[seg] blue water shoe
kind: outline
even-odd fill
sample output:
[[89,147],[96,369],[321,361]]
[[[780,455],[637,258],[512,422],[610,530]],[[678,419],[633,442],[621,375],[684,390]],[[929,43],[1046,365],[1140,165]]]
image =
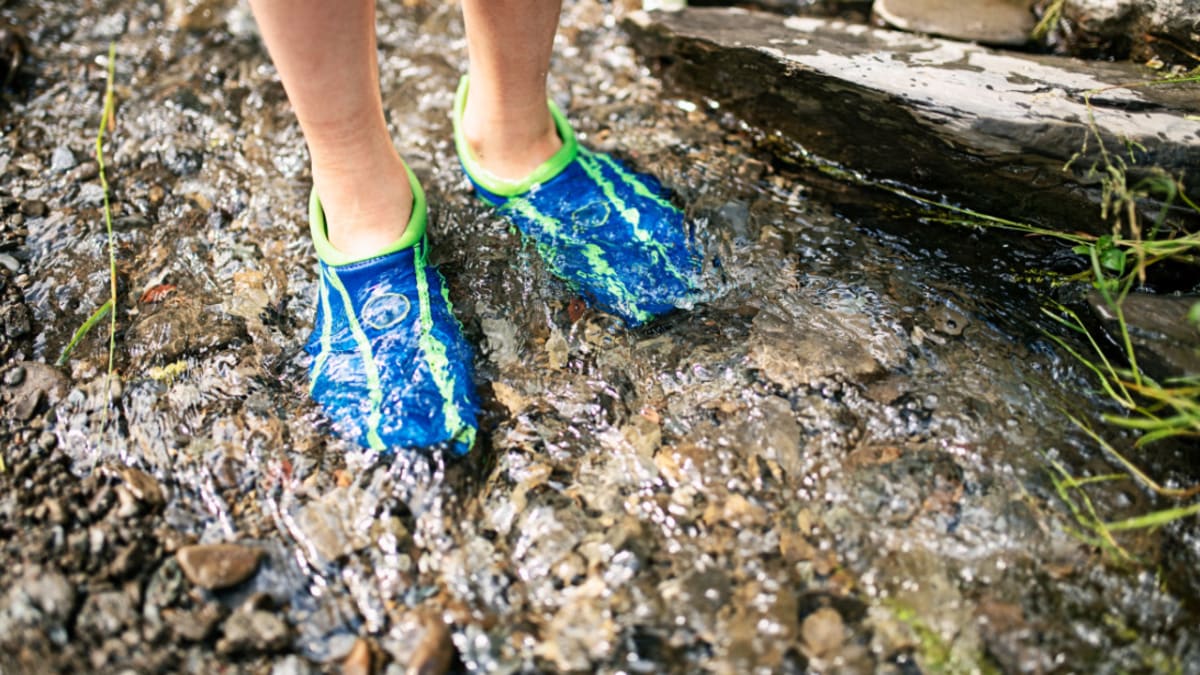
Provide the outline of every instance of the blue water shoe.
[[401,239],[380,254],[365,260],[351,259],[329,244],[323,209],[314,190],[310,203],[310,225],[319,260],[319,302],[313,332],[305,348],[312,357],[310,368],[310,394],[323,408],[338,433],[374,450],[444,446],[461,455],[471,449],[477,429],[476,416],[479,406],[472,378],[472,352],[452,311],[444,278],[427,259],[426,208],[423,190],[409,170],[414,196],[413,215]]
[[552,101],[548,102],[563,148],[523,180],[506,180],[488,172],[477,161],[464,135],[462,124],[469,82],[464,76],[457,91],[454,114],[455,143],[459,158],[479,197],[497,207],[535,245],[549,269],[595,306],[620,317],[633,327],[690,302],[699,286],[700,259],[690,244],[682,212],[668,201],[659,182],[652,176],[633,172],[617,159],[579,146],[573,131],[560,109]]

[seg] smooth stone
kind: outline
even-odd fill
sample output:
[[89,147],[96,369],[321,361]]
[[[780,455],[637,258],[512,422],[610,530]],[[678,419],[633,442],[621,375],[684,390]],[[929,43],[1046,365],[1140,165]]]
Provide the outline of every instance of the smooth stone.
[[261,549],[235,544],[199,544],[184,547],[177,551],[176,558],[188,579],[195,585],[210,590],[217,590],[235,586],[249,579],[256,571],[263,556]]
[[31,418],[39,405],[43,400],[52,405],[62,398],[67,388],[67,378],[55,367],[35,362],[20,362],[14,366],[24,371],[19,383],[2,394],[6,402],[3,408],[3,415],[17,421],[25,421]]
[[1027,0],[875,0],[873,11],[894,27],[907,31],[932,34],[955,39],[980,42],[985,44],[1018,46],[1029,42],[1031,33],[1036,23],[1031,1]]
[[349,653],[342,662],[341,667],[341,671],[342,675],[370,675],[372,672],[372,664],[373,660],[370,645],[366,640],[360,638],[356,640]]
[[163,504],[165,500],[162,490],[157,480],[139,469],[132,467],[123,467],[119,473],[132,495],[139,500],[151,506],[158,506]]
[[801,635],[806,648],[810,654],[819,658],[835,654],[842,646],[845,641],[845,627],[841,615],[834,609],[830,607],[822,607],[806,617],[801,625]]
[[59,146],[52,152],[50,171],[57,173],[68,171],[76,166],[76,158],[69,148],[65,146]]
[[48,212],[48,206],[43,200],[32,199],[21,202],[20,209],[21,214],[30,217],[44,217]]

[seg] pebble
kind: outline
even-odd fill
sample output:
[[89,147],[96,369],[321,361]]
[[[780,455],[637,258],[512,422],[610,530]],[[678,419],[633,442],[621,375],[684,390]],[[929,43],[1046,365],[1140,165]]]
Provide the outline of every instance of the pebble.
[[23,201],[20,206],[20,213],[29,217],[44,217],[48,211],[48,207],[44,201],[34,199]]
[[263,555],[263,550],[237,544],[200,544],[182,547],[176,554],[176,558],[188,579],[195,585],[210,590],[217,590],[231,587],[241,583],[251,577],[257,569]]
[[21,362],[8,372],[19,369],[23,372],[20,380],[15,386],[9,398],[9,403],[0,414],[14,420],[25,421],[32,417],[40,402],[47,399],[52,404],[62,396],[66,388],[66,378],[54,367],[34,362]]
[[264,611],[235,612],[223,625],[224,636],[216,643],[217,652],[224,654],[274,651],[286,647],[290,641],[291,635],[290,629],[284,621],[272,613]]
[[96,21],[91,31],[91,37],[102,39],[114,39],[124,33],[126,26],[126,16],[122,13],[117,12],[106,16]]
[[3,381],[5,385],[14,387],[20,385],[23,381],[25,377],[25,370],[21,365],[17,365],[4,372]]
[[360,638],[354,644],[351,650],[342,663],[341,675],[370,675],[372,672],[372,655],[370,645],[368,641]]
[[0,254],[0,264],[14,274],[20,269],[20,263],[16,258],[8,254]]
[[43,616],[54,622],[65,621],[72,613],[76,598],[74,586],[60,572],[52,571],[38,573],[34,570],[29,570],[19,585],[20,591],[32,605],[36,606]]
[[801,626],[801,632],[802,638],[809,652],[814,656],[821,657],[832,655],[841,647],[845,639],[845,629],[842,617],[834,608],[825,607],[817,610],[805,618]]
[[406,675],[434,675],[448,672],[452,663],[454,652],[450,634],[444,622],[436,614],[430,613],[421,618],[425,629],[407,664]]
[[207,640],[225,615],[226,610],[219,604],[214,602],[205,605],[199,609],[188,612],[173,610],[163,611],[165,616],[175,634],[184,640],[194,642],[201,642]]
[[99,164],[95,161],[87,161],[81,163],[70,172],[67,177],[71,182],[78,182],[95,178],[99,173]]
[[270,671],[271,675],[309,675],[315,671],[309,663],[299,656],[292,654],[284,657],[275,663]]
[[51,163],[51,171],[57,173],[66,172],[76,166],[76,158],[70,149],[65,146],[59,146],[52,152]]
[[140,501],[152,506],[162,505],[165,501],[163,493],[158,483],[153,477],[134,467],[125,467],[120,470],[119,475],[124,481],[131,494]]

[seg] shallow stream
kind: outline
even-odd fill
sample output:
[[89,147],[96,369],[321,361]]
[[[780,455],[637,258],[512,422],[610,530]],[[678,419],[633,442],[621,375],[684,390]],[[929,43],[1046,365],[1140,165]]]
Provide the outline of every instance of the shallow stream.
[[[107,320],[81,341],[59,376],[30,366],[3,382],[14,391],[39,377],[46,383],[25,420],[6,398],[0,587],[0,672],[130,668],[199,672],[334,672],[344,661],[481,672],[1059,672],[1200,671],[1196,525],[1185,523],[1123,541],[1145,564],[1122,568],[1073,536],[1071,514],[1053,494],[1051,461],[1080,476],[1111,473],[1063,413],[1102,406],[1083,370],[1053,348],[1038,309],[1045,287],[1028,281],[1051,257],[1016,238],[925,222],[918,210],[778,159],[776,142],[706,102],[664,89],[630,49],[618,23],[622,8],[589,0],[566,3],[550,87],[587,145],[620,155],[671,187],[710,253],[708,300],[636,331],[581,305],[516,235],[471,195],[454,157],[448,111],[466,57],[457,7],[443,1],[390,3],[380,8],[379,35],[384,101],[398,146],[424,183],[433,209],[430,239],[471,342],[485,411],[478,450],[461,463],[419,456],[377,457],[336,440],[307,396],[303,342],[311,327],[316,263],[306,231],[307,153],[246,9],[225,3],[170,1],[0,6],[0,14],[30,38],[27,70],[0,112],[4,253],[18,268],[4,278],[32,313],[31,330],[6,337],[6,374],[19,361],[52,362],[108,293],[107,242],[93,157],[110,39],[116,42],[117,119],[107,145],[120,287],[115,385],[107,380]],[[185,581],[173,552],[193,542],[237,542],[266,552],[256,574],[229,590],[205,591]],[[1142,513],[1151,501],[1128,481],[1092,493],[1107,513]]]

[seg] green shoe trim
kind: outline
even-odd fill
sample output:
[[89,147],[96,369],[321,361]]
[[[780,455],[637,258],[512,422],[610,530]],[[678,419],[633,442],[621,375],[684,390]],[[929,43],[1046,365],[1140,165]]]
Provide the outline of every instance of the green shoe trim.
[[560,108],[552,101],[547,101],[556,128],[563,145],[554,155],[523,179],[515,180],[504,179],[489,172],[480,165],[464,135],[462,120],[464,115],[468,89],[468,78],[465,74],[460,80],[456,95],[453,121],[456,150],[464,169],[474,182],[493,194],[505,198],[519,195],[529,191],[534,185],[545,182],[562,172],[576,157],[579,149],[573,130]]
[[606,155],[593,153],[585,149],[581,149],[579,158],[581,167],[593,182],[599,186],[608,200],[619,212],[622,218],[631,225],[636,239],[655,252],[667,271],[683,284],[687,285],[687,278],[675,267],[665,246],[640,226],[641,215],[636,209],[629,207],[617,192],[616,186],[602,174],[601,163],[612,171],[639,196],[655,200],[666,208],[675,208],[652,193],[630,173],[621,168],[618,164]]
[[[603,285],[612,296],[620,298],[625,310],[640,322],[649,321],[653,316],[637,307],[636,299],[624,285],[615,270],[604,257],[602,249],[594,244],[588,244],[582,247],[584,256],[589,262],[593,279],[598,284]],[[503,205],[502,210],[511,210],[531,220],[538,222],[542,228],[553,236],[558,236],[562,230],[560,221],[539,211],[529,200],[520,197],[511,199]],[[539,244],[539,253],[555,273],[561,277],[554,264],[555,250],[552,246]]]
[[315,188],[311,191],[309,210],[310,232],[318,256],[327,265],[331,267],[343,266],[379,257],[412,247],[424,236],[427,224],[427,211],[424,191],[412,170],[405,164],[405,170],[408,177],[413,195],[412,213],[406,228],[400,238],[380,251],[364,256],[351,256],[333,247],[328,238],[325,215]]
[[366,440],[371,449],[382,450],[386,447],[378,433],[382,417],[383,392],[378,367],[369,341],[355,314],[349,293],[338,276],[336,270],[331,265],[328,269],[328,279],[338,293],[346,310],[346,315],[362,361],[368,385],[368,400],[371,407],[368,415]]
[[[455,382],[451,374],[445,345],[432,333],[433,323],[428,281],[426,277],[426,246],[423,244],[416,249],[416,257],[414,267],[418,289],[421,329],[419,339],[419,344],[426,357],[434,381],[443,399],[443,416],[445,428],[456,440],[466,442],[469,448],[473,442],[473,435],[469,438],[464,437],[463,431],[465,427],[454,400]],[[452,308],[449,298],[447,286],[442,284],[442,297],[448,308]]]

